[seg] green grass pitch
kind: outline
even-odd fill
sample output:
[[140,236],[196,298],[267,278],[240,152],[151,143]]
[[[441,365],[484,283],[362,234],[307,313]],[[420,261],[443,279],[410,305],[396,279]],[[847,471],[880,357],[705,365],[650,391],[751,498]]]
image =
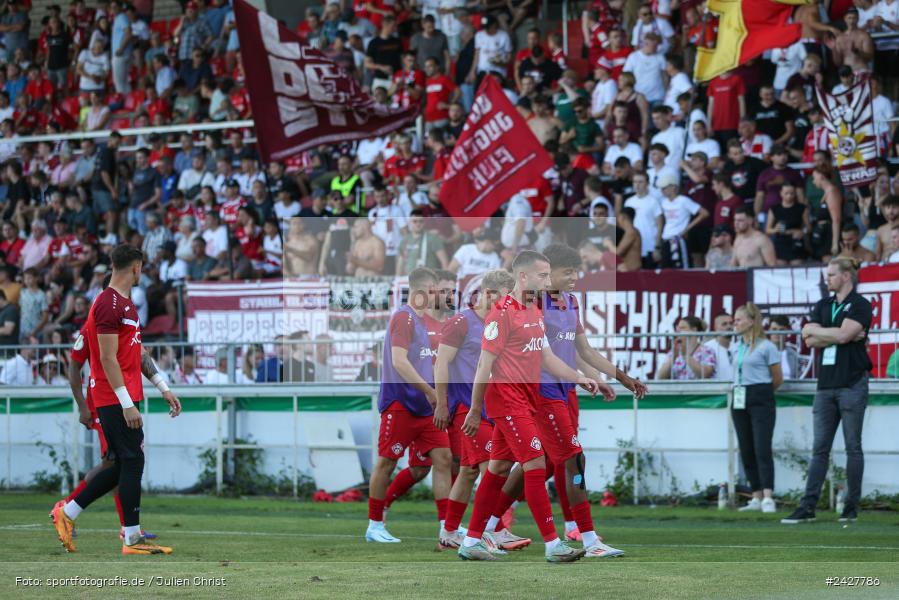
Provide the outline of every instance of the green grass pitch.
[[[628,552],[622,559],[584,560],[570,566],[544,564],[541,543],[494,563],[464,563],[452,552],[435,552],[437,526],[434,505],[426,502],[397,501],[388,515],[388,528],[404,542],[396,545],[365,544],[363,538],[367,517],[366,504],[312,504],[279,499],[234,499],[152,496],[144,498],[142,525],[160,536],[158,542],[174,547],[172,556],[121,557],[116,516],[110,498],[93,505],[78,519],[77,553],[66,554],[57,541],[46,514],[56,498],[44,495],[8,493],[0,496],[0,597],[5,598],[167,598],[383,598],[398,599],[513,598],[704,599],[769,598],[788,599],[899,598],[899,517],[894,513],[863,513],[858,523],[842,526],[833,513],[819,513],[817,523],[797,526],[780,525],[778,515],[744,514],[700,508],[593,507],[598,530],[608,543]],[[116,577],[144,579],[144,588],[48,587],[47,578]],[[879,577],[879,586],[828,587],[827,577]],[[516,533],[538,539],[537,531],[524,504],[518,508]],[[194,577],[224,580],[225,585],[194,585]],[[16,577],[41,579],[41,587],[17,585]],[[171,585],[171,578],[183,579],[182,585]]]

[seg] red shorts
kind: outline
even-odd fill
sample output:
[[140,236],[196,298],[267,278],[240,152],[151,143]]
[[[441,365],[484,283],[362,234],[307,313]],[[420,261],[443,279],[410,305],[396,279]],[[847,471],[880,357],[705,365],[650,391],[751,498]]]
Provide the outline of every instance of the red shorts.
[[92,429],[93,429],[97,432],[100,448],[100,452],[101,458],[105,458],[107,454],[108,444],[98,416],[92,415],[93,417]]
[[568,406],[571,417],[571,420],[576,433],[579,428],[579,401],[576,388],[572,388],[569,393],[568,398]]
[[414,416],[398,402],[394,402],[381,415],[378,448],[380,456],[395,460],[399,459],[410,445],[415,441],[415,451],[410,452],[410,465],[412,465],[412,457],[418,454],[425,458],[433,448],[449,448],[449,440],[446,432],[438,430],[434,425],[432,416]]
[[508,416],[494,418],[493,436],[491,440],[490,458],[496,460],[505,460],[517,462],[522,464],[544,455],[543,446],[538,431],[536,422],[533,416],[520,415],[522,416]]
[[414,441],[409,445],[408,452],[408,467],[425,467],[429,468],[432,466],[432,462],[430,458],[419,451],[416,442]]
[[577,437],[577,429],[573,422],[570,405],[561,400],[540,398],[538,402],[537,425],[541,440],[545,446],[545,451],[552,461],[559,464],[581,452],[581,447]]
[[460,466],[475,467],[490,460],[490,450],[494,427],[489,421],[482,419],[478,431],[474,437],[470,437],[462,433],[461,428],[467,415],[467,411],[457,410],[456,415],[449,429],[456,432],[461,446],[460,453]]
[[462,438],[466,437],[461,431],[461,426],[464,421],[468,411],[466,410],[464,405],[460,405],[456,410],[454,416],[451,420],[447,428],[447,432],[449,439],[451,452],[453,457],[461,457],[463,444]]

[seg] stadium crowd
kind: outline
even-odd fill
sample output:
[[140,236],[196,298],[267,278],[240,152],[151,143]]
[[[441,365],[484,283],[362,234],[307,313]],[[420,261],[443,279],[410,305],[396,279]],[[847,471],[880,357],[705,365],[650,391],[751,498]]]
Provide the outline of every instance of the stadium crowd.
[[[540,0],[485,2],[454,0],[330,2],[307,11],[296,32],[358,79],[380,104],[423,104],[424,138],[408,131],[387,137],[318,147],[283,162],[260,164],[250,128],[123,137],[116,130],[142,126],[233,121],[252,118],[232,8],[226,0],[183,1],[184,15],[170,21],[153,21],[152,2],[74,1],[36,16],[27,0],[5,0],[0,17],[0,220],[0,345],[68,342],[81,326],[109,268],[108,251],[121,241],[143,248],[147,259],[143,280],[133,296],[144,324],[158,316],[177,317],[180,282],[305,275],[405,275],[418,266],[446,269],[460,277],[509,265],[518,251],[564,241],[578,249],[588,270],[659,268],[735,269],[766,265],[823,264],[837,254],[868,262],[899,262],[899,180],[889,159],[899,155],[899,134],[892,120],[899,95],[898,37],[870,37],[899,31],[899,1],[840,0],[798,8],[796,18],[803,23],[803,39],[701,85],[690,80],[697,46],[714,47],[718,23],[696,0],[636,2],[597,0],[581,4],[580,28],[571,26],[568,56],[559,32],[539,29]],[[482,76],[494,75],[556,164],[505,204],[502,215],[468,235],[452,224],[439,200],[440,182]],[[814,84],[839,93],[866,71],[873,79],[875,127],[882,161],[876,183],[844,190],[830,155]],[[19,136],[113,130],[100,139],[20,143]]]

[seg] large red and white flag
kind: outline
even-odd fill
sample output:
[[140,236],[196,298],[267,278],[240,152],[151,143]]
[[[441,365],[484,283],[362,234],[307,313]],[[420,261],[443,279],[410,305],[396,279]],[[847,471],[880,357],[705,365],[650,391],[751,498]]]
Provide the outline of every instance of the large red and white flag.
[[531,184],[554,164],[551,158],[493,77],[486,75],[478,89],[471,112],[450,157],[440,192],[440,203],[463,229],[470,230],[480,225],[515,194]]
[[860,80],[847,90],[833,96],[817,86],[817,96],[824,115],[824,121],[827,129],[831,154],[836,162],[844,188],[866,185],[876,180],[877,176],[878,156],[876,134],[874,124],[870,79],[864,75]]
[[242,59],[257,133],[257,146],[264,161],[281,160],[318,145],[380,136],[412,124],[420,111],[420,104],[404,109],[394,109],[378,104],[362,90],[358,82],[318,50],[304,45],[298,35],[280,24],[272,17],[241,0],[235,0],[234,8]]

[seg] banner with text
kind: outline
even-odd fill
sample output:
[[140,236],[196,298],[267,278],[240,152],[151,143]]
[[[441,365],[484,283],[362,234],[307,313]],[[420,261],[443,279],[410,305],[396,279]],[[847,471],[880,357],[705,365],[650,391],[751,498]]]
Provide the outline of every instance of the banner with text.
[[581,296],[582,320],[586,333],[607,336],[606,348],[600,349],[610,355],[619,368],[636,377],[650,379],[665,359],[671,345],[671,336],[645,337],[644,334],[673,332],[680,317],[690,315],[697,316],[709,325],[720,312],[732,314],[734,309],[745,302],[747,297],[746,273],[742,272],[724,272],[670,271],[640,271],[627,273],[610,271],[588,274],[578,282],[577,290]]
[[472,230],[482,223],[515,194],[532,184],[553,165],[552,160],[503,91],[494,77],[487,75],[483,80],[477,92],[472,109],[451,155],[440,191],[440,203],[464,230]]
[[301,38],[264,12],[258,10],[243,0],[234,0],[235,18],[257,134],[257,145],[264,161],[281,160],[322,144],[378,137],[412,124],[420,112],[420,103],[404,109],[396,109],[376,103],[345,70],[326,57],[318,49],[303,45]]

